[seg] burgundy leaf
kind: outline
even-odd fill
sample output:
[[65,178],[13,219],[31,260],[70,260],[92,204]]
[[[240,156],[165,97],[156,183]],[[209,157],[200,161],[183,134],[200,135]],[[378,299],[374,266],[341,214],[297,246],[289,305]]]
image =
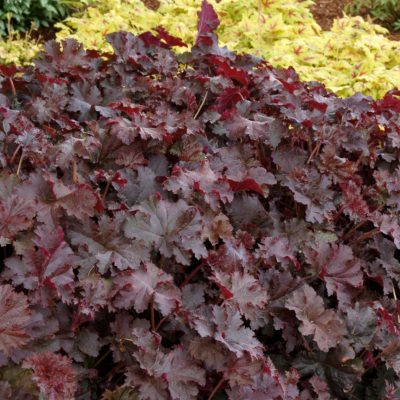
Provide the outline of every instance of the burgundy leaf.
[[238,270],[244,270],[246,271],[250,269],[253,263],[253,256],[249,251],[244,243],[237,239],[224,240],[225,243],[219,247],[217,251],[210,252],[208,263],[215,269],[231,273]]
[[185,351],[180,348],[177,348],[166,355],[161,364],[160,369],[160,373],[162,373],[162,378],[168,383],[168,389],[172,399],[177,400],[193,400],[198,398],[199,391],[198,386],[205,386],[205,370],[196,365],[193,359]]
[[295,201],[299,202],[307,207],[306,220],[310,222],[322,222],[326,218],[327,214],[335,209],[333,202],[333,191],[329,188],[331,183],[329,178],[325,175],[321,175],[315,170],[305,171],[295,169],[285,177],[282,183],[292,191]]
[[330,348],[335,347],[346,332],[343,322],[336,314],[333,310],[325,309],[322,298],[318,296],[314,289],[309,285],[306,285],[296,290],[290,297],[286,303],[288,309],[295,311],[297,319],[301,321],[299,329],[304,336],[312,335],[320,350],[327,352]]
[[197,29],[198,31],[196,40],[196,44],[198,44],[202,37],[207,35],[213,33],[219,25],[220,21],[219,22],[218,16],[211,5],[205,0],[203,0],[202,3],[201,10],[198,14],[198,22]]
[[123,117],[119,117],[110,120],[106,123],[111,127],[110,130],[111,135],[115,136],[125,144],[129,145],[135,140],[139,133],[133,122]]
[[35,354],[26,359],[23,364],[24,368],[29,368],[33,370],[33,378],[40,390],[42,396],[44,396],[49,400],[62,400],[75,398],[74,397],[77,387],[77,375],[72,366],[71,359],[65,356],[48,352],[37,354]]
[[254,116],[254,120],[252,120],[236,114],[234,114],[233,118],[229,120],[224,123],[224,128],[226,129],[228,137],[236,140],[240,138],[244,135],[248,136],[251,140],[259,140],[266,141],[270,133],[270,127],[274,120],[272,117],[268,117],[261,114],[257,114]]
[[207,238],[211,243],[211,244],[215,245],[218,243],[219,239],[223,239],[227,240],[232,238],[233,227],[230,223],[229,218],[224,214],[220,213],[219,215],[213,216],[211,221],[204,229],[203,233],[203,237]]
[[158,34],[158,38],[164,42],[169,46],[187,47],[187,43],[186,45],[180,38],[170,35],[162,26],[159,26],[155,28],[155,30]]
[[85,185],[79,185],[75,190],[68,189],[60,185],[57,185],[53,187],[54,192],[57,197],[57,203],[61,205],[66,211],[70,215],[74,216],[79,219],[83,219],[86,216],[93,216],[96,210],[96,208],[100,208],[99,201],[99,197],[94,193],[92,189]]
[[53,40],[47,42],[45,46],[45,51],[41,53],[35,61],[35,65],[40,72],[49,74],[50,76],[55,77],[59,74],[66,73],[72,73],[82,68],[88,68],[90,65],[90,61],[85,50],[84,51],[83,46],[73,39],[63,41],[61,44]]
[[217,99],[216,106],[216,110],[221,114],[231,109],[238,103],[246,99],[249,95],[248,89],[242,88],[230,87],[223,90],[219,95]]
[[296,260],[294,252],[292,247],[286,237],[277,236],[275,237],[265,237],[259,245],[258,254],[261,259],[267,263],[274,265],[275,260],[283,265],[287,265],[290,260],[295,264]]
[[366,305],[361,305],[357,303],[353,308],[349,308],[346,312],[347,316],[346,321],[348,331],[352,333],[351,340],[355,351],[358,352],[363,348],[369,346],[376,332],[377,321],[377,317],[375,312],[370,306]]
[[69,103],[68,109],[73,112],[79,112],[81,120],[85,120],[89,118],[91,112],[94,108],[94,106],[100,104],[102,99],[101,93],[99,89],[88,82],[84,80],[84,82],[71,85],[72,93],[73,95]]
[[176,194],[181,192],[182,198],[189,199],[197,192],[199,193],[206,203],[208,203],[213,210],[217,210],[220,206],[220,202],[225,203],[229,202],[233,200],[233,195],[231,192],[232,185],[229,184],[211,169],[208,162],[204,162],[193,171],[188,170],[184,170],[180,168],[175,168],[171,177],[164,183],[164,187],[168,190]]
[[[227,391],[229,395],[229,399],[237,400],[242,399],[271,399],[276,400],[283,399],[293,400],[297,399],[299,393],[296,385],[298,380],[298,375],[288,373],[288,377],[281,376],[278,371],[274,368],[271,362],[258,364],[258,369],[256,363],[250,363],[244,359],[240,366],[240,360],[234,367],[232,373],[236,379],[239,377],[243,380],[243,376],[246,371],[250,382],[243,381],[231,384],[231,388]],[[246,366],[248,370],[245,371]]]
[[263,196],[264,194],[261,188],[258,184],[254,179],[253,179],[248,178],[243,181],[239,182],[236,182],[232,180],[228,180],[230,186],[233,192],[246,191],[253,191],[258,193]]
[[162,141],[167,134],[165,130],[161,127],[152,127],[148,119],[143,115],[135,114],[133,118],[133,122],[136,129],[140,137],[145,140],[150,139],[156,139]]
[[69,294],[73,288],[74,276],[72,268],[76,260],[76,257],[71,249],[64,239],[64,233],[61,227],[51,229],[51,227],[41,225],[36,229],[33,243],[37,246],[37,250],[28,249],[24,251],[22,258],[16,257],[8,258],[6,261],[7,270],[3,273],[17,285],[22,285],[27,289],[33,291],[38,291],[34,297],[35,301],[39,301],[43,304],[47,304],[49,294],[49,290],[55,290],[59,296],[64,297],[68,302],[69,298]]
[[16,234],[31,227],[33,218],[35,216],[35,212],[33,206],[16,195],[12,195],[3,201],[0,201],[0,240],[13,240]]
[[219,371],[222,370],[227,362],[231,361],[227,351],[224,347],[222,343],[218,342],[213,339],[209,337],[202,338],[198,337],[190,341],[189,347],[189,351],[192,357],[204,363],[207,367],[215,369]]
[[382,217],[380,221],[379,222],[379,228],[381,232],[392,237],[395,245],[399,250],[400,248],[400,225],[398,216],[395,214],[384,214],[386,215],[382,215]]
[[137,388],[140,394],[140,398],[144,400],[166,400],[170,398],[169,394],[167,390],[167,383],[161,378],[157,378],[147,374],[136,366],[132,367],[128,367],[126,375],[126,381],[128,385]]
[[157,176],[151,168],[147,167],[139,166],[135,172],[128,170],[121,173],[121,178],[127,180],[123,187],[118,187],[118,196],[129,206],[135,205],[158,193],[162,193],[163,191],[162,187],[156,180]]
[[330,400],[331,397],[329,391],[329,387],[327,383],[316,375],[314,375],[309,381],[311,384],[316,395],[318,395],[318,398],[322,400]]
[[103,279],[100,275],[92,273],[86,278],[80,280],[80,288],[82,289],[83,297],[78,300],[78,307],[79,313],[87,316],[94,320],[95,313],[104,307],[104,308],[108,307],[112,285],[112,282],[108,279]]
[[228,77],[237,82],[243,85],[247,85],[249,82],[249,74],[243,69],[241,69],[230,66],[227,60],[217,56],[213,55],[209,57],[210,64],[217,68],[218,74],[223,76]]
[[350,304],[354,293],[354,288],[362,287],[363,279],[360,263],[353,255],[351,248],[345,245],[330,245],[325,242],[320,242],[313,248],[306,252],[308,262],[319,272],[319,276],[325,281],[328,295],[336,294],[340,304],[344,306]]
[[357,221],[363,220],[368,217],[369,213],[369,209],[368,205],[363,198],[361,192],[361,188],[356,185],[353,181],[349,181],[341,184],[341,188],[343,193],[344,212],[348,215],[353,219]]
[[227,307],[213,306],[213,320],[216,326],[216,331],[214,337],[217,341],[221,342],[225,347],[231,351],[238,357],[248,354],[254,358],[262,357],[263,347],[261,343],[256,339],[252,330],[243,326],[243,322],[239,312],[234,310],[232,307]]
[[253,326],[257,326],[259,323],[258,319],[260,312],[266,305],[268,298],[266,291],[260,285],[257,279],[248,273],[242,273],[237,271],[230,273],[219,272],[217,270],[211,280],[217,284],[226,300],[236,305],[238,309],[244,316],[246,318],[250,320]]
[[143,312],[148,306],[150,301],[154,301],[155,306],[163,315],[167,315],[179,307],[181,302],[180,297],[180,293],[178,289],[174,284],[171,276],[155,266],[153,263],[145,263],[137,270],[120,273],[114,280],[115,287],[114,292],[115,296],[114,305],[119,308],[123,308],[127,309],[133,306],[138,313]]
[[0,285],[0,351],[1,351],[8,355],[15,349],[20,348],[27,343],[29,336],[26,330],[28,324],[30,320],[31,314],[28,305],[28,298],[22,293],[16,293],[11,285]]
[[117,214],[113,220],[103,214],[97,224],[89,223],[83,228],[81,227],[77,230],[70,229],[69,236],[72,245],[79,247],[80,260],[76,262],[89,272],[93,270],[94,266],[97,266],[98,271],[103,274],[114,265],[120,270],[124,270],[130,268],[134,269],[139,267],[140,263],[149,259],[149,249],[139,240],[132,241],[124,238],[122,235],[122,226],[126,218],[125,213]]
[[163,256],[168,257],[175,256],[176,260],[181,263],[186,265],[190,263],[191,252],[198,258],[206,256],[207,252],[202,241],[198,237],[202,229],[199,211],[194,207],[190,207],[185,201],[181,200],[175,204],[161,199],[155,196],[140,205],[133,208],[136,213],[133,217],[129,217],[124,227],[125,235],[130,238],[135,238],[144,240],[146,244],[157,247]]
[[275,184],[276,182],[274,175],[266,171],[254,157],[253,149],[249,146],[236,146],[228,148],[225,147],[218,149],[218,156],[213,157],[211,163],[211,167],[215,172],[219,172],[226,177],[232,189],[237,191],[242,190],[254,190],[264,196],[268,195],[268,187]]

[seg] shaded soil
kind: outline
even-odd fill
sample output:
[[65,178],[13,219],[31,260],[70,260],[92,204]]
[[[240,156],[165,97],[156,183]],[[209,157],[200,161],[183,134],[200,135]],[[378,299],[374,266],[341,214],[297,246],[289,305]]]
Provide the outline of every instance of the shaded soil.
[[160,1],[158,0],[142,0],[143,3],[149,8],[155,10],[160,6]]
[[[325,31],[330,29],[335,18],[342,18],[345,7],[353,1],[351,0],[314,0],[315,4],[313,5],[311,9],[315,18],[320,25]],[[391,40],[400,40],[400,32],[391,32],[388,36]],[[369,10],[366,6],[366,8],[362,9],[359,15],[365,18],[369,18]],[[386,28],[390,29],[389,27]]]
[[315,18],[321,27],[325,30],[329,30],[331,28],[334,18],[342,18],[344,7],[352,1],[350,0],[314,0],[315,4],[312,6],[311,10]]
[[391,33],[387,36],[392,40],[395,40],[400,41],[400,32],[396,32],[395,33]]
[[40,28],[39,30],[35,30],[30,32],[30,36],[34,39],[39,40],[45,42],[49,40],[52,40],[56,38],[56,30],[53,26],[48,28]]

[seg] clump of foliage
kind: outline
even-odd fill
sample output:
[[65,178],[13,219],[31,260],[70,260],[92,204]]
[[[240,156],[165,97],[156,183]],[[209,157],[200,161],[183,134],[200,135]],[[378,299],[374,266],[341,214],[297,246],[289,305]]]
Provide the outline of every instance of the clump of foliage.
[[4,0],[0,8],[0,35],[3,36],[11,32],[24,32],[30,29],[32,25],[37,28],[44,27],[48,27],[56,21],[66,17],[67,15],[67,7],[62,1],[54,0]]
[[0,63],[23,65],[31,64],[33,59],[42,49],[42,45],[39,38],[33,38],[30,32],[23,35],[16,32],[14,32],[2,39],[0,38]]
[[211,6],[203,1],[193,50],[177,56],[170,47],[185,44],[162,29],[137,36],[124,32],[107,35],[114,52],[102,57],[73,41],[49,42],[33,68],[1,67],[0,110],[1,121],[0,230],[2,252],[0,275],[0,389],[2,399],[64,399],[77,398],[165,400],[224,399],[397,399],[400,390],[399,301],[400,268],[399,187],[400,167],[400,92],[391,92],[378,102],[359,94],[342,100],[319,84],[303,84],[293,69],[275,69],[252,55],[238,55],[218,45],[214,31],[220,21]]
[[[400,67],[398,63],[400,44],[385,37],[386,29],[357,17],[336,20],[331,31],[323,32],[311,14],[310,7],[313,1],[285,0],[245,0],[213,0],[212,3],[221,19],[218,33],[221,43],[238,52],[255,54],[265,58],[274,66],[283,67],[294,67],[303,80],[315,80],[325,83],[327,87],[341,96],[347,96],[359,92],[378,98],[394,87],[400,87]],[[195,16],[200,0],[167,0],[162,2],[158,10],[154,11],[145,7],[141,0],[101,0],[83,12],[69,18],[57,25],[60,30],[57,37],[61,39],[72,36],[82,41],[87,48],[91,48],[110,51],[110,45],[105,39],[104,34],[122,29],[138,34],[161,25],[170,33],[181,38],[186,43],[193,43],[196,35]]]
[[[304,80],[315,80],[325,83],[327,87],[343,97],[358,92],[378,98],[394,87],[400,87],[400,68],[398,64],[399,42],[389,40],[384,36],[387,32],[384,28],[366,21],[359,17],[336,20],[331,31],[323,32],[314,19],[310,10],[311,1],[285,0],[271,0],[267,1],[253,0],[246,2],[239,0],[224,0],[213,3],[222,20],[218,32],[222,44],[240,53],[247,52],[264,57],[275,66],[282,67],[293,66]],[[147,8],[141,0],[99,0],[84,10],[56,25],[60,31],[57,35],[59,40],[69,37],[74,37],[82,42],[86,48],[109,52],[112,48],[105,38],[105,34],[121,30],[129,31],[138,34],[161,25],[174,35],[180,37],[184,42],[193,44],[196,30],[195,21],[196,11],[199,5],[199,0],[163,1],[157,11]],[[0,60],[21,64],[30,62],[38,47],[31,47],[28,41],[21,41],[13,38],[0,48]]]
[[0,62],[5,63],[13,63],[21,65],[31,63],[33,59],[42,48],[39,37],[32,37],[32,29],[44,28],[48,28],[61,19],[65,18],[69,13],[78,11],[94,2],[91,0],[5,0],[0,7]]
[[[193,44],[196,36],[196,15],[200,2],[199,0],[181,0],[175,1],[169,0],[160,2],[160,7],[156,10],[150,9],[140,0],[101,0],[83,12],[69,18],[57,25],[60,30],[58,38],[63,39],[71,36],[82,41],[87,48],[93,48],[110,51],[111,47],[104,37],[104,33],[110,33],[120,29],[128,30],[137,33],[153,29],[161,24],[170,33],[181,38],[184,42]],[[211,1],[221,18],[221,23],[218,29],[218,34],[222,44],[238,51],[255,53],[261,56],[273,44],[283,39],[294,39],[301,35],[309,36],[320,32],[321,28],[315,21],[309,7],[313,2],[309,0],[304,1],[292,0],[285,1],[279,0],[266,1],[252,0],[245,2],[237,0]]]
[[354,15],[358,15],[367,13],[384,25],[391,29],[395,30],[400,31],[400,4],[398,0],[354,0],[346,6],[346,12]]
[[388,91],[394,88],[400,87],[400,67],[398,61],[398,56],[400,49],[400,42],[390,40],[384,36],[386,30],[380,26],[367,22],[360,17],[336,19],[331,30],[322,33],[320,37],[308,37],[304,38],[300,36],[294,40],[284,40],[272,49],[269,60],[275,65],[286,66],[293,65],[304,80],[315,80],[325,83],[328,88],[341,96],[345,96],[360,92],[375,98],[380,98]]

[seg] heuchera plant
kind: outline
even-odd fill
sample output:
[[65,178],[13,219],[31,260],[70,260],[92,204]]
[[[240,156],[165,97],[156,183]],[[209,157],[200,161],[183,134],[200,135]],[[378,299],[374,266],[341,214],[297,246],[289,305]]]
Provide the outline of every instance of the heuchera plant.
[[239,56],[218,45],[214,32],[219,22],[210,4],[203,2],[195,45],[191,51],[177,57],[169,47],[184,44],[159,27],[157,37],[147,32],[137,37],[120,31],[107,37],[115,53],[102,55],[84,50],[76,41],[50,42],[31,68],[1,67],[0,238],[0,399],[123,399],[160,400],[229,399],[234,400],[399,399],[400,351],[399,331],[400,237],[399,218],[400,202],[400,92],[392,91],[379,101],[360,95],[341,100],[317,83],[301,83],[293,69],[277,70],[251,55]]

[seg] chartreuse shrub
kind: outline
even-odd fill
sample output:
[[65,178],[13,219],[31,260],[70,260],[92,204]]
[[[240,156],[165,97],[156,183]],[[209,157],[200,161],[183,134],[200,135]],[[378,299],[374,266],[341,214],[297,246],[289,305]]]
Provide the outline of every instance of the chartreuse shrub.
[[36,28],[49,27],[55,22],[67,16],[70,11],[77,10],[94,2],[94,0],[3,0],[0,6],[0,35],[3,36],[12,32],[26,32],[33,26]]
[[[342,97],[357,92],[362,92],[377,98],[382,96],[387,90],[400,86],[400,69],[398,61],[400,52],[400,44],[385,37],[387,31],[381,27],[365,21],[358,17],[341,19],[336,21],[331,31],[323,32],[312,16],[310,9],[311,1],[285,0],[248,0],[224,0],[213,3],[222,23],[218,29],[221,43],[238,52],[247,52],[261,56],[276,66],[288,67],[292,65],[304,80],[319,80]],[[57,37],[61,39],[71,35],[82,40],[86,47],[110,51],[110,47],[103,34],[121,29],[137,33],[162,25],[168,31],[189,43],[194,42],[196,13],[200,1],[194,0],[162,1],[159,9],[155,11],[147,9],[140,0],[101,0],[77,16],[68,18],[58,26],[61,30]]]
[[[315,80],[323,82],[332,90],[341,96],[349,95],[355,92],[362,92],[377,98],[383,95],[387,90],[400,86],[400,69],[398,61],[400,46],[398,42],[391,41],[384,36],[387,31],[383,28],[365,21],[358,17],[336,20],[331,31],[323,32],[312,16],[310,9],[311,1],[255,0],[244,2],[240,0],[224,0],[213,3],[222,20],[218,31],[221,43],[238,52],[249,52],[263,57],[275,66],[293,66],[304,80]],[[163,1],[157,11],[149,10],[141,0],[100,0],[56,26],[61,30],[57,35],[59,39],[72,36],[82,41],[86,47],[110,52],[111,47],[105,38],[106,33],[122,30],[138,33],[149,30],[161,25],[174,35],[181,38],[187,43],[193,44],[196,27],[196,14],[199,4],[198,0]],[[30,61],[39,48],[37,44],[30,45],[29,40],[16,40],[12,39],[0,46],[0,59],[7,62],[25,63]]]
[[293,69],[275,69],[251,55],[240,55],[219,46],[213,31],[220,23],[211,6],[204,1],[194,48],[178,57],[170,48],[183,43],[160,28],[156,34],[113,33],[106,37],[114,52],[103,56],[85,50],[75,40],[48,43],[32,68],[1,67],[0,106],[0,389],[0,399],[95,399],[198,400],[397,399],[400,391],[399,301],[400,195],[400,92],[390,92],[379,102],[359,94],[342,100],[321,85],[302,83]]
[[359,17],[336,19],[330,31],[324,32],[318,37],[299,37],[294,40],[283,40],[271,50],[269,61],[275,65],[286,66],[293,65],[297,70],[303,79],[320,81],[325,83],[327,87],[341,96],[349,95],[355,92],[361,92],[379,99],[387,91],[396,87],[400,87],[400,65],[398,61],[400,53],[400,42],[390,40],[383,35],[388,31],[378,25],[372,24]]
[[32,60],[42,48],[42,46],[37,38],[31,37],[29,33],[27,35],[23,36],[17,33],[13,33],[7,37],[3,38],[0,37],[0,62],[9,64],[10,63],[21,65],[32,63]]
[[57,21],[64,18],[71,12],[76,11],[92,3],[94,0],[3,0],[0,6],[0,62],[23,64],[29,63],[42,47],[39,43],[39,39],[31,37],[31,30],[41,28],[49,28]]
[[[93,47],[102,50],[110,50],[111,46],[104,37],[104,32],[112,32],[119,28],[139,33],[161,25],[166,28],[168,32],[183,39],[185,43],[193,44],[196,30],[197,13],[200,1],[194,0],[162,1],[158,10],[154,11],[148,8],[139,0],[113,0],[109,1],[101,0],[78,15],[67,18],[64,22],[57,25],[61,30],[57,38],[76,37],[81,36],[82,43],[89,48]],[[315,21],[309,8],[313,1],[308,0],[301,2],[294,0],[283,1],[275,0],[264,2],[253,0],[246,2],[235,0],[223,0],[219,2],[212,1],[221,19],[221,24],[218,31],[223,44],[235,50],[244,51],[251,51],[259,55],[264,55],[265,49],[281,39],[294,39],[301,35],[307,36],[320,32],[320,27]]]

